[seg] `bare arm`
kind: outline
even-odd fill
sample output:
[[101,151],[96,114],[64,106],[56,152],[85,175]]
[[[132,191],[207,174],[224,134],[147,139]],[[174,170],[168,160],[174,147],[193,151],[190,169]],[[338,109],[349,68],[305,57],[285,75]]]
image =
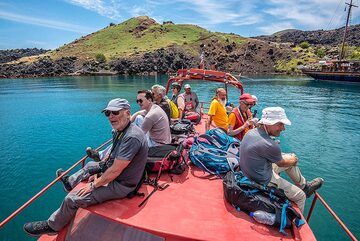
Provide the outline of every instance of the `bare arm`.
[[77,195],[81,196],[85,196],[86,194],[91,192],[94,188],[99,188],[97,187],[103,186],[109,183],[119,176],[122,171],[127,167],[130,162],[125,160],[120,160],[116,159],[112,165],[106,170],[100,178],[94,179],[94,182],[90,183],[89,183],[78,191]]
[[282,167],[288,167],[295,166],[297,164],[298,160],[298,159],[295,154],[283,154],[282,157],[283,157],[281,161],[277,162],[276,163],[277,166]]
[[132,121],[133,123],[138,115],[142,115],[146,113],[145,112],[144,110],[141,110],[137,112],[132,115],[130,119],[131,123]]
[[210,126],[212,122],[213,116],[211,115],[209,115],[209,119],[207,123],[206,124],[206,130],[209,130],[210,128]]
[[246,121],[243,125],[236,129],[233,129],[232,125],[229,125],[228,133],[229,135],[234,136],[242,132],[243,130],[244,132],[244,129],[251,125],[249,121]]

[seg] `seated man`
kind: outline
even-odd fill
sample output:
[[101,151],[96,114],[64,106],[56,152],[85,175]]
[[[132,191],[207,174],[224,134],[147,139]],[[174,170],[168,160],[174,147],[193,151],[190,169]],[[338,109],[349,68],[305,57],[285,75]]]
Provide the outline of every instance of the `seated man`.
[[[270,137],[278,137],[281,132],[285,130],[285,125],[290,125],[291,123],[286,116],[284,109],[280,107],[270,107],[263,110],[261,119],[258,123],[260,126],[249,131],[244,137],[240,147],[240,167],[244,174],[251,180],[263,185],[274,186],[278,188],[283,189],[288,199],[296,203],[300,210],[304,211],[306,197],[310,197],[314,191],[321,187],[323,180],[322,178],[316,178],[309,182],[303,177],[297,164],[298,159],[295,154],[282,154],[279,144]],[[280,171],[285,171],[296,185],[292,184],[279,176]]]
[[[112,149],[109,157],[102,167],[99,162],[90,162],[83,168],[71,176],[62,177],[65,189],[69,191],[80,182],[90,177],[91,174],[97,173],[101,170],[103,172],[101,176],[93,181],[88,183],[77,192],[70,192],[65,198],[60,208],[51,215],[48,220],[28,223],[24,224],[24,230],[29,234],[35,236],[46,234],[55,234],[68,224],[74,217],[79,207],[84,207],[101,203],[108,200],[124,198],[135,189],[142,177],[145,167],[148,151],[147,143],[143,133],[140,128],[130,122],[130,106],[127,100],[118,98],[111,100],[103,111],[108,119],[115,132]],[[58,171],[56,175],[61,175],[62,171]]]
[[216,91],[216,95],[214,99],[212,101],[208,112],[209,118],[209,120],[206,127],[207,130],[210,129],[210,125],[214,122],[215,126],[220,128],[227,132],[228,128],[228,117],[225,106],[227,102],[226,98],[227,94],[225,89],[219,87]]
[[252,106],[255,102],[251,95],[247,93],[245,93],[240,96],[239,101],[239,106],[234,108],[233,109],[231,113],[229,114],[228,123],[229,121],[228,130],[228,134],[235,137],[241,141],[246,133],[248,131],[253,128],[255,123],[257,119],[253,120],[252,115],[250,111],[250,106]]
[[199,103],[198,97],[196,93],[192,91],[191,92],[191,87],[189,84],[185,84],[184,86],[185,92],[179,95],[178,100],[178,106],[180,114],[180,118],[183,118],[188,114],[196,113],[196,108],[198,107]]
[[160,85],[153,85],[151,88],[152,93],[154,101],[154,103],[161,107],[164,111],[168,117],[169,122],[170,122],[171,116],[171,109],[169,104],[166,100],[165,98],[166,96],[166,88]]
[[131,117],[131,122],[133,122],[141,128],[147,137],[149,147],[157,146],[171,143],[171,135],[169,121],[167,116],[163,109],[157,105],[153,103],[153,97],[151,92],[146,90],[141,90],[143,91],[138,91],[137,102],[142,110],[137,112]]

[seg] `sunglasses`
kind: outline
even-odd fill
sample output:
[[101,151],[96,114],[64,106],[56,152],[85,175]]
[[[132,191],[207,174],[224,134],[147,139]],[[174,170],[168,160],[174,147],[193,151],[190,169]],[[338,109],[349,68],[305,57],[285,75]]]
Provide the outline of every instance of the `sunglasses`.
[[137,99],[136,102],[139,103],[143,103],[143,100],[141,99]]
[[106,117],[109,117],[111,113],[114,115],[119,115],[120,111],[112,111],[106,110],[104,113]]

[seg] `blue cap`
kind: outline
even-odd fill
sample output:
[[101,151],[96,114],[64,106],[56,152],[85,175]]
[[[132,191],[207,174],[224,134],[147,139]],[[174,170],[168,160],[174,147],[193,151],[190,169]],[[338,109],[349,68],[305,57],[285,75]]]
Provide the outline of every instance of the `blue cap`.
[[106,110],[113,111],[119,111],[125,109],[130,109],[130,105],[128,101],[125,99],[118,98],[110,100],[107,106],[102,112],[105,112]]

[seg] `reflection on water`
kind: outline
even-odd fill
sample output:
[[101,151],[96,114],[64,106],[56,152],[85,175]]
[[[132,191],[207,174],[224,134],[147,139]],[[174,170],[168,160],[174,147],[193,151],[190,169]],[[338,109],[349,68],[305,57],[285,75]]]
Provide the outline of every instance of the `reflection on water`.
[[[0,81],[0,149],[2,158],[0,164],[0,206],[0,218],[3,219],[54,178],[55,170],[59,167],[67,168],[84,154],[86,146],[96,147],[109,137],[110,127],[106,119],[100,112],[109,100],[116,97],[126,98],[132,103],[132,112],[139,109],[135,102],[137,90],[148,89],[155,83],[165,84],[168,76],[153,76],[149,77],[133,76],[110,76],[105,77],[78,77],[23,79],[4,79]],[[320,176],[326,180],[320,192],[348,226],[358,236],[360,232],[357,218],[360,214],[358,196],[360,192],[359,184],[360,122],[360,85],[312,81],[306,78],[274,76],[276,77],[260,77],[245,80],[245,91],[258,96],[259,104],[255,107],[260,113],[263,108],[269,106],[283,106],[292,122],[280,138],[283,152],[294,152],[300,157],[299,164],[305,176],[309,179]],[[0,240],[30,240],[22,231],[22,224],[27,221],[45,219],[59,204],[65,195],[58,184],[0,231]],[[316,212],[310,221],[318,240],[340,240],[346,237],[320,204],[317,204]],[[192,89],[196,91],[200,100],[210,101],[219,84],[211,83],[191,82]],[[238,92],[234,89],[229,89],[229,100],[237,105]]]

